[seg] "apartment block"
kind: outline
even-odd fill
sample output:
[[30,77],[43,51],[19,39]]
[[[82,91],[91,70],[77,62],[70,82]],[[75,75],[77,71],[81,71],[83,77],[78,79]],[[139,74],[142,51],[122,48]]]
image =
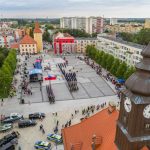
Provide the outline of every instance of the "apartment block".
[[126,62],[128,65],[133,66],[137,63],[141,61],[142,57],[141,55],[142,49],[145,47],[137,44],[136,44],[128,42],[126,42],[122,40],[116,39],[106,36],[100,35],[100,33],[97,37],[98,41],[97,40],[97,44],[96,46],[98,50],[103,51],[112,55],[116,58],[120,59],[122,62]]
[[89,18],[83,17],[64,17],[60,19],[60,27],[66,29],[64,28],[73,29],[77,29],[84,30],[88,33],[90,34],[95,33],[102,33],[104,29],[104,19],[101,17],[87,17]]
[[86,48],[89,44],[90,45],[96,46],[97,40],[97,38],[75,38],[75,42],[76,52],[79,53],[84,53],[82,54],[86,53]]

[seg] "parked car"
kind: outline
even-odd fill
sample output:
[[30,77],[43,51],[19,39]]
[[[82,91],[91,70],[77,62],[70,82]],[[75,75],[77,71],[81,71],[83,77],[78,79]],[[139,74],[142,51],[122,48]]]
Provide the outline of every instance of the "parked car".
[[6,117],[2,120],[0,121],[3,123],[12,123],[23,118],[23,116],[17,113],[11,113],[10,116]]
[[12,124],[0,124],[0,132],[5,132],[12,129],[13,128]]
[[29,119],[36,119],[45,118],[45,113],[36,112],[38,113],[29,114]]
[[54,142],[58,144],[59,143],[60,145],[63,141],[62,140],[62,136],[61,135],[53,134],[48,134],[47,137],[47,139]]
[[13,144],[17,144],[18,143],[18,139],[20,134],[17,132],[12,132],[12,133],[5,136],[1,139],[0,140],[0,147],[3,147],[10,142]]
[[41,150],[50,150],[51,148],[51,144],[49,142],[41,141],[37,141],[34,145],[35,148]]
[[37,124],[36,121],[32,120],[20,120],[18,123],[18,127],[21,128],[30,127],[31,126],[35,126]]
[[0,150],[15,150],[15,144],[11,142],[7,143],[7,144],[2,146],[1,148],[0,146]]

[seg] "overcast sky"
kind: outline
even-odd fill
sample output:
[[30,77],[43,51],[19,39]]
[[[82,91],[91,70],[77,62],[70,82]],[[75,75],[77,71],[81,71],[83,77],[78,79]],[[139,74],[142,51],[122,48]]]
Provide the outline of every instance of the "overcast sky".
[[68,16],[96,16],[113,17],[137,17],[135,18],[141,17],[150,18],[150,0],[0,0],[0,17],[30,17],[36,18],[43,17],[51,17],[49,18]]

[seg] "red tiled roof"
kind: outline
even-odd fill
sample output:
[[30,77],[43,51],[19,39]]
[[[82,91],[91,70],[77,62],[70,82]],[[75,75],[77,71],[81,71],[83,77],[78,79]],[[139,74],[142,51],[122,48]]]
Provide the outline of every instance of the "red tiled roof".
[[13,45],[12,43],[10,47],[13,49],[18,49],[19,48],[19,44],[17,43],[13,43]]
[[25,35],[22,40],[21,40],[19,44],[37,44],[37,43],[33,38],[28,35]]
[[145,146],[140,150],[148,150],[150,149],[146,146]]
[[35,26],[34,33],[42,33],[41,29],[39,27],[39,23],[37,22],[35,22]]
[[[110,114],[109,112],[108,114],[108,109],[106,109],[85,120],[80,123],[67,128],[62,129],[62,133],[63,137],[65,150],[70,150],[73,143],[77,143],[80,141],[82,144],[82,150],[91,150],[92,148],[91,146],[92,142],[92,138],[94,134],[96,135],[97,139],[97,143],[99,143],[99,145],[96,145],[97,149],[95,150],[117,150],[117,148],[114,142],[116,129],[116,121],[118,117],[119,113],[118,111],[115,111]],[[100,142],[99,140],[100,138]]]

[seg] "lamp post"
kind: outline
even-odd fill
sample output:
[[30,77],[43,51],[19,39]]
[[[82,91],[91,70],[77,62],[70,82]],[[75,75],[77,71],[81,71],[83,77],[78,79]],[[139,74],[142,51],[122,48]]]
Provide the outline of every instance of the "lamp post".
[[96,136],[97,135],[93,134],[92,141],[92,150],[96,150],[96,145],[95,144],[96,140]]

